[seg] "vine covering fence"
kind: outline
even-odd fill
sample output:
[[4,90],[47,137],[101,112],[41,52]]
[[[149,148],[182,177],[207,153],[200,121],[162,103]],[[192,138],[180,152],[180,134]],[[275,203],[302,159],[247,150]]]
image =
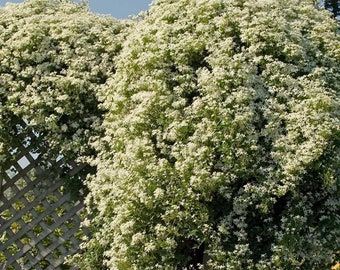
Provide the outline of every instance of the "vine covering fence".
[[1,171],[0,186],[0,269],[5,270],[20,269],[69,269],[64,263],[67,256],[76,253],[84,233],[80,226],[80,217],[82,213],[83,204],[81,199],[74,199],[64,186],[65,173],[61,178],[61,174],[67,172],[66,177],[76,176],[82,167],[72,162],[67,162],[60,156],[53,160],[46,161],[43,153],[46,146],[36,133],[22,123],[17,125],[17,143],[11,151],[13,160],[5,171]]

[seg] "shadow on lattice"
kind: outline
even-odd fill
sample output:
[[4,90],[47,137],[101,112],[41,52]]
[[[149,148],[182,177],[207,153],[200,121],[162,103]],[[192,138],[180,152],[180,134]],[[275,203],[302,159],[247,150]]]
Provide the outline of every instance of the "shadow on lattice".
[[16,143],[9,152],[12,157],[7,169],[1,172],[0,199],[0,269],[8,270],[17,269],[70,269],[64,263],[65,257],[76,253],[82,240],[86,233],[84,228],[79,228],[83,213],[82,193],[76,200],[65,187],[65,178],[78,177],[84,166],[71,161],[66,162],[63,156],[50,157],[46,153],[47,146],[40,135],[27,127],[23,121],[15,127],[17,131]]

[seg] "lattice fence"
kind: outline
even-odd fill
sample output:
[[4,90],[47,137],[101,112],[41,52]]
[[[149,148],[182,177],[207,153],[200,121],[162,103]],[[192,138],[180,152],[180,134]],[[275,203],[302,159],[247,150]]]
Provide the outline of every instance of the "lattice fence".
[[0,181],[0,269],[6,270],[17,269],[69,269],[64,263],[66,256],[76,253],[84,233],[80,228],[80,218],[83,207],[82,201],[71,198],[70,193],[66,192],[63,183],[59,176],[61,172],[67,171],[67,178],[75,175],[81,170],[82,166],[78,166],[74,163],[67,163],[60,156],[53,161],[47,162],[42,158],[44,150],[43,145],[37,134],[27,128],[24,124],[19,124],[17,128],[18,145],[11,150],[14,160],[5,172],[1,172]]

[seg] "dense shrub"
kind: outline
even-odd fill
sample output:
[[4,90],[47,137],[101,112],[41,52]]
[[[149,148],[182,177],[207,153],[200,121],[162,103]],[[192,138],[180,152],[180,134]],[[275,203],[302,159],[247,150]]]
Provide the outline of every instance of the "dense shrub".
[[68,0],[30,0],[20,4],[10,4],[0,9],[0,160],[3,167],[8,156],[8,149],[12,146],[16,131],[15,125],[18,119],[22,119],[48,142],[48,153],[56,155],[61,153],[71,159],[77,158],[81,155],[88,155],[93,153],[88,143],[90,137],[98,134],[98,128],[101,124],[102,112],[98,107],[99,102],[97,96],[100,86],[105,84],[108,77],[114,73],[114,58],[121,48],[122,31],[127,23],[117,21],[108,17],[101,17],[90,13],[84,4],[76,4]]
[[158,0],[130,34],[117,61],[117,70],[104,93],[106,113],[104,124],[106,135],[96,143],[100,151],[97,176],[89,182],[90,194],[88,204],[95,217],[90,223],[98,232],[84,247],[84,254],[75,258],[81,269],[141,269],[145,270],[166,269],[328,269],[337,260],[336,256],[339,221],[339,203],[337,187],[339,178],[339,133],[340,41],[336,23],[327,12],[315,9],[311,0]]

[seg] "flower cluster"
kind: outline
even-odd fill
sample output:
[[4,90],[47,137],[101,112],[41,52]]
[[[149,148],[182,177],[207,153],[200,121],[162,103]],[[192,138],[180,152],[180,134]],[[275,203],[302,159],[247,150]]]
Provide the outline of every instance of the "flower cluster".
[[107,111],[103,125],[106,134],[95,144],[99,151],[97,175],[89,182],[88,206],[95,216],[90,222],[96,230],[96,234],[84,247],[85,255],[78,255],[78,265],[84,269],[92,269],[96,263],[108,269],[162,270],[183,269],[329,269],[336,260],[336,241],[339,225],[339,200],[336,186],[339,179],[339,130],[340,46],[338,26],[326,11],[317,10],[310,0],[158,0],[130,32],[117,59],[117,71],[101,93]]
[[108,17],[101,17],[90,13],[84,4],[75,4],[71,1],[51,0],[33,0],[18,4],[9,4],[0,9],[0,163],[4,165],[16,133],[16,125],[21,119],[29,126],[48,141],[48,152],[55,155],[61,154],[71,159],[93,153],[89,144],[90,137],[98,134],[103,112],[99,107],[98,93],[100,88],[115,71],[114,59],[121,48],[122,32],[127,24]]

